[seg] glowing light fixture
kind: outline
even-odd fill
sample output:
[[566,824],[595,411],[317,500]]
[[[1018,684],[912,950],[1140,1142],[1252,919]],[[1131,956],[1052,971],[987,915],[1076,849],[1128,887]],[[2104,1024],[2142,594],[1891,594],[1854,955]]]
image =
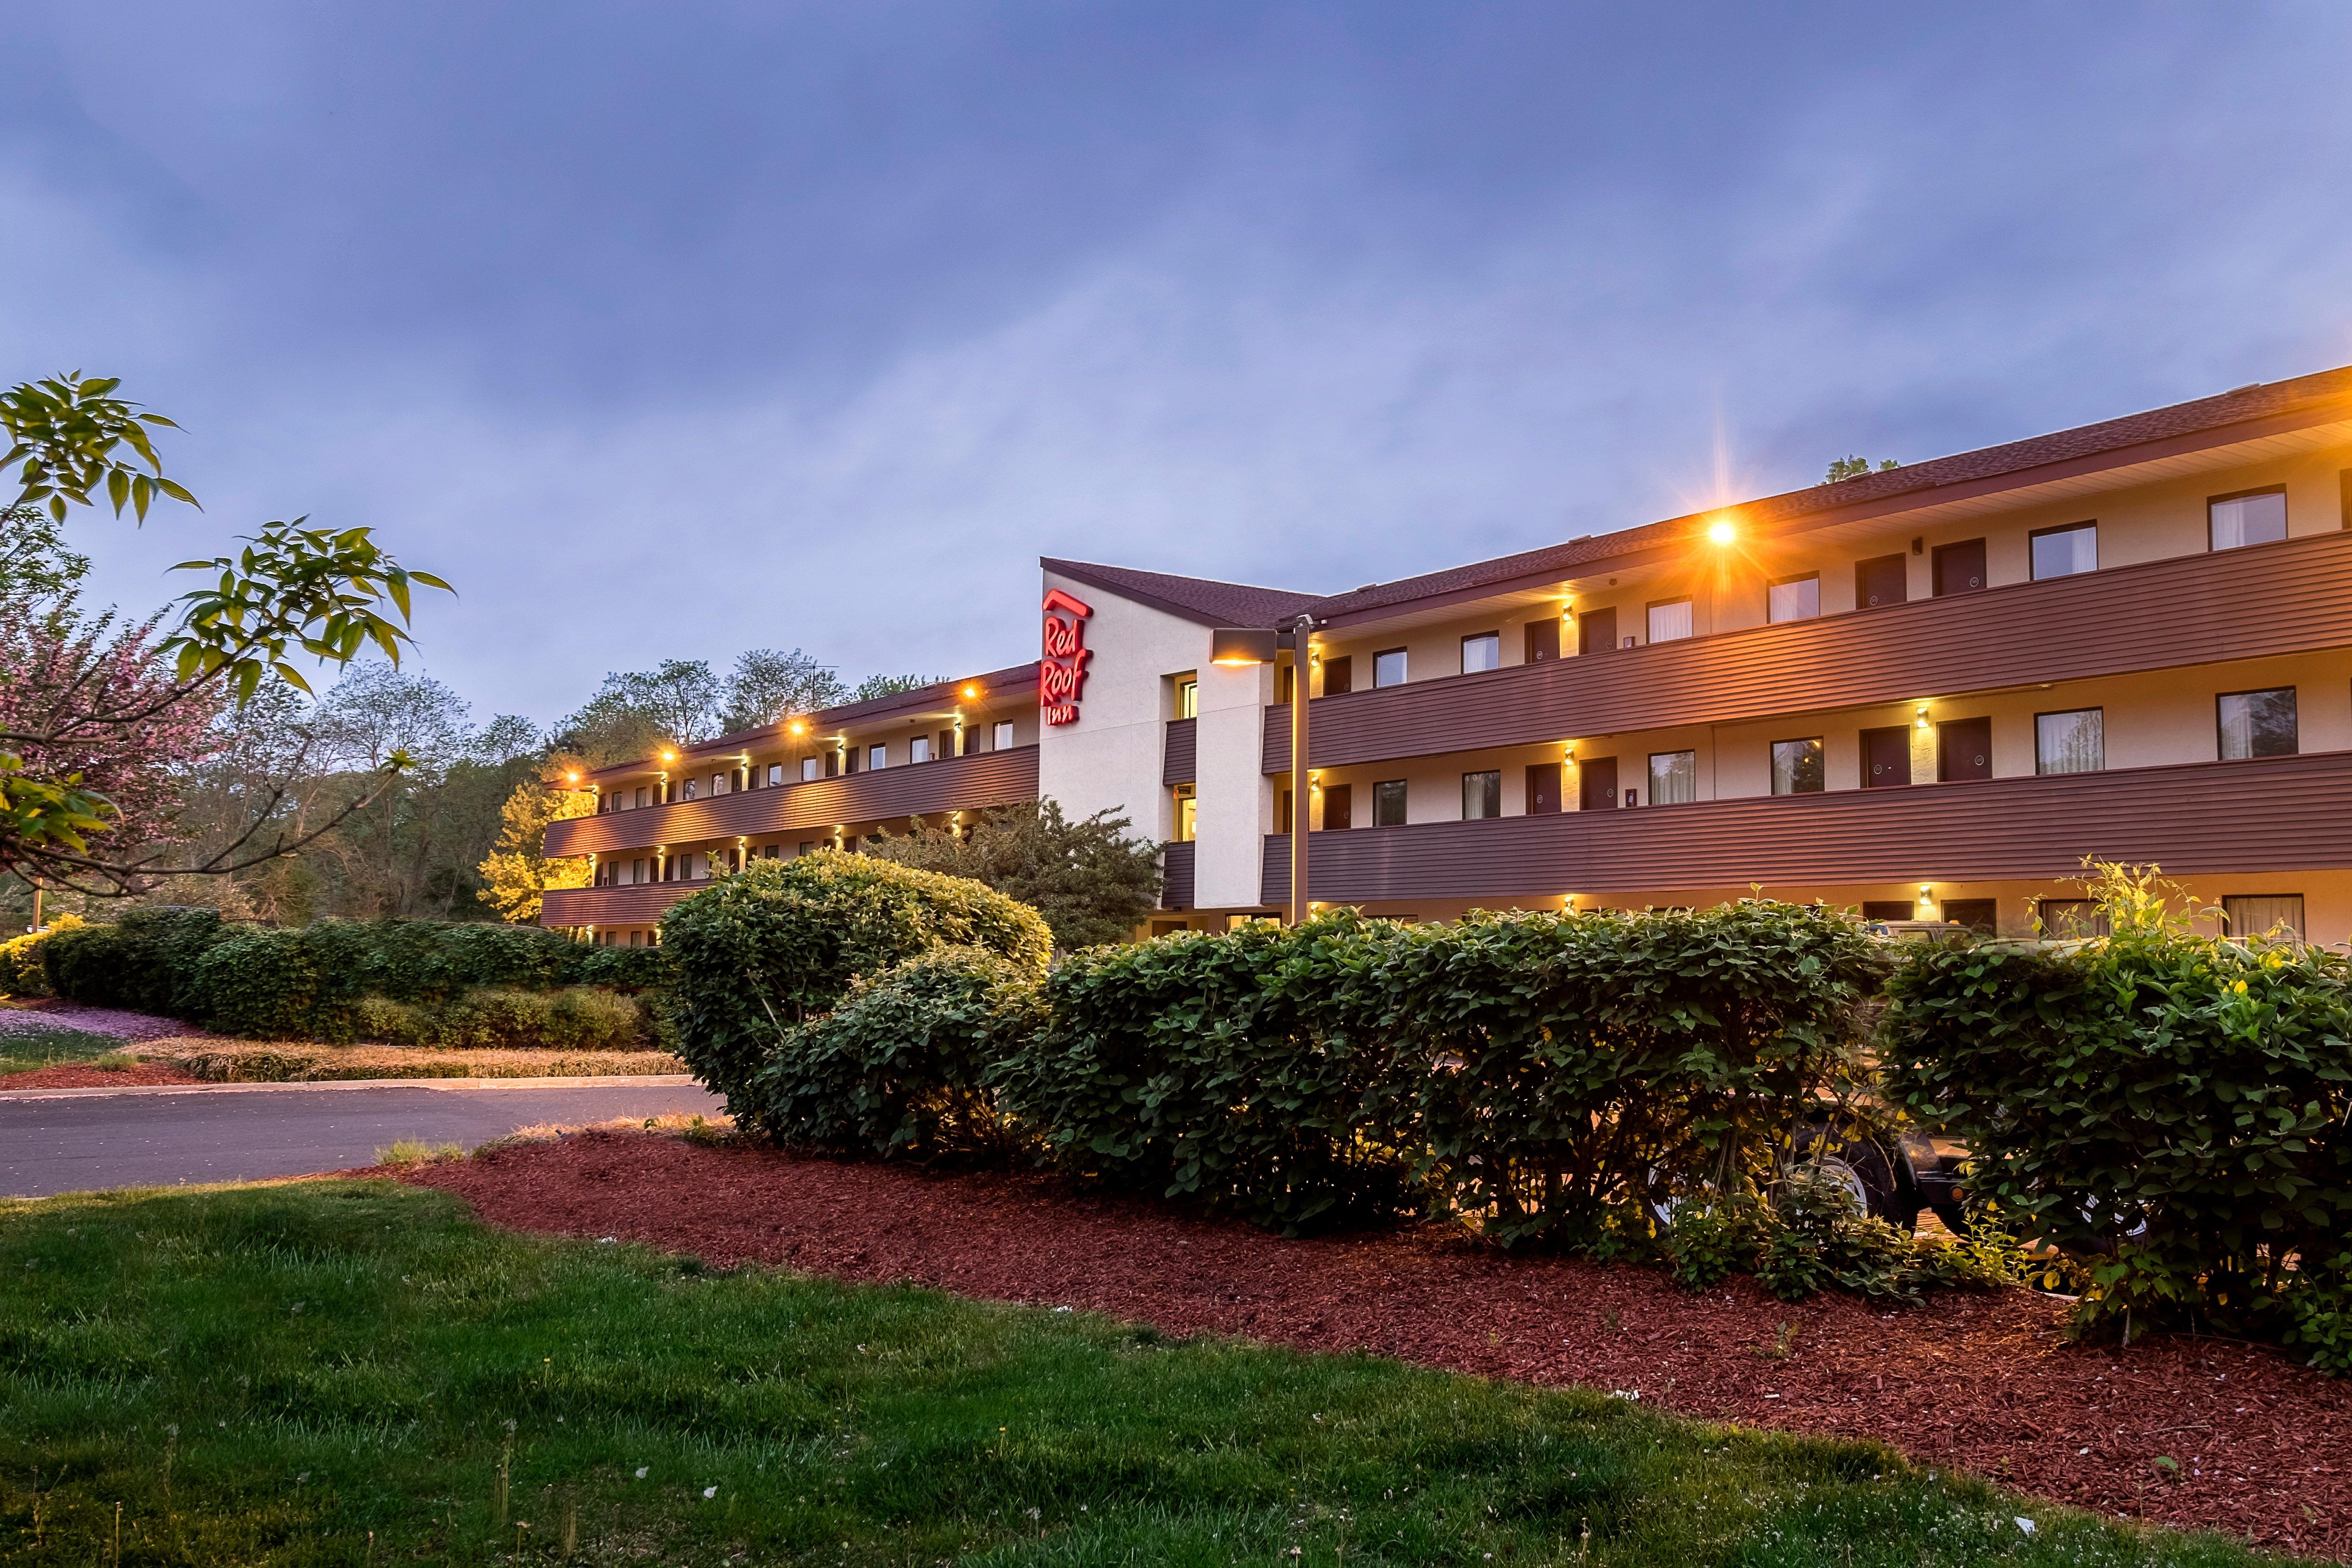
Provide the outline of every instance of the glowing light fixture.
[[1923,730],[1929,727],[1928,710],[1927,705],[1922,704],[1917,707],[1916,723],[1916,727]]
[[961,694],[965,700],[977,700],[981,694],[980,688],[975,684],[968,684],[961,689]]
[[674,751],[665,750],[660,753],[661,759],[667,762],[676,760],[676,754]]
[[1727,519],[1718,519],[1708,527],[1707,535],[1710,541],[1719,546],[1729,544],[1737,536],[1736,526]]

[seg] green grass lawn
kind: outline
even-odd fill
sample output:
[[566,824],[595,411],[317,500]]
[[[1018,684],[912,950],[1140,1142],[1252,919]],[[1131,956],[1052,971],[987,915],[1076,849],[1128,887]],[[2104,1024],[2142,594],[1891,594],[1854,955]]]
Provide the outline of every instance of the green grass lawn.
[[121,1049],[127,1042],[116,1037],[63,1028],[43,1027],[16,1030],[0,1035],[0,1078],[61,1063],[86,1061]]
[[379,1563],[436,1562],[1255,1563],[1680,1564],[2242,1564],[2257,1559],[2222,1541],[2135,1531],[1911,1469],[1885,1450],[1680,1422],[1622,1401],[1430,1373],[1366,1357],[1311,1356],[1203,1338],[1181,1342],[1081,1314],[968,1302],[924,1290],[845,1286],[757,1269],[724,1274],[632,1247],[530,1238],[484,1229],[443,1194],[373,1181],[0,1203],[0,1563]]

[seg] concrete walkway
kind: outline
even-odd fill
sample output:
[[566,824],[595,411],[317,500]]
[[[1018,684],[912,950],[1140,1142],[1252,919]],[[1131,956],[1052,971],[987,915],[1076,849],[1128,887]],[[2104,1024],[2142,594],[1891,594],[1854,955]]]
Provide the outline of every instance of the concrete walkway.
[[0,1195],[28,1197],[110,1187],[221,1182],[305,1173],[369,1164],[377,1150],[402,1139],[472,1147],[522,1127],[543,1123],[583,1124],[620,1118],[721,1112],[719,1098],[683,1077],[487,1079],[413,1079],[0,1091]]

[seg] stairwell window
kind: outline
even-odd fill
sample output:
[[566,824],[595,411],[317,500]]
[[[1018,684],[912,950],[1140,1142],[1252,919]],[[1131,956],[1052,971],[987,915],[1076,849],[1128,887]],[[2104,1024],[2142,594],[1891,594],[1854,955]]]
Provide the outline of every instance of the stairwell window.
[[1494,670],[1500,667],[1500,638],[1498,633],[1490,632],[1462,637],[1461,642],[1461,672],[1466,674]]
[[1198,717],[1198,685],[1196,678],[1187,678],[1177,681],[1175,688],[1175,717],[1180,720]]
[[1501,773],[1497,770],[1464,773],[1462,776],[1463,802],[1463,820],[1469,820],[1498,817],[1501,814]]
[[2286,498],[2283,485],[2252,491],[2235,492],[2209,499],[2209,524],[2210,549],[2217,551],[2275,542],[2287,537]]
[[1774,742],[1771,748],[1771,793],[1776,795],[1822,792],[1825,788],[1825,754],[1822,738],[1813,737]]
[[2035,531],[2030,534],[2032,578],[2036,581],[2093,572],[2097,569],[2096,521],[2084,521],[2061,527]]
[[2094,772],[2104,769],[2104,710],[2094,708],[2035,715],[2037,774],[2057,774]]
[[1820,614],[1819,573],[1813,573],[1773,581],[1768,587],[1768,622],[1775,624],[1816,617]]
[[1678,751],[1649,754],[1649,801],[1654,805],[1696,802],[1696,751]]
[[1647,640],[1652,644],[1691,637],[1694,629],[1692,600],[1686,598],[1654,603],[1647,606]]
[[2296,754],[2299,749],[2295,688],[2287,688],[2221,694],[2217,699],[2218,752],[2221,760],[2245,760]]

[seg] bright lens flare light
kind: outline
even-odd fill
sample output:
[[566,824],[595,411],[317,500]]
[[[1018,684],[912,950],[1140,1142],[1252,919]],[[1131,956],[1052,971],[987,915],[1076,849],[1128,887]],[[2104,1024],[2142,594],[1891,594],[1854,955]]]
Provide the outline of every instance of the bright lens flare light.
[[1719,519],[1708,526],[1707,538],[1717,545],[1727,545],[1732,542],[1737,535],[1736,526],[1729,521]]

